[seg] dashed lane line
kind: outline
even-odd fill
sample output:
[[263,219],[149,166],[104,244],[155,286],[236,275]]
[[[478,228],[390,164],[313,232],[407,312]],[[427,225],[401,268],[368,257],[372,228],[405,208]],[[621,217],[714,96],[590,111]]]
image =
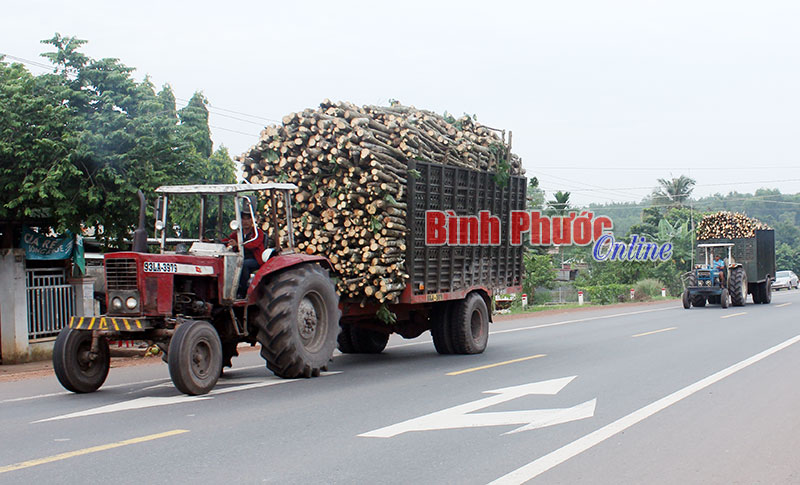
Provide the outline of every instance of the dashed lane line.
[[146,442],[169,437],[190,432],[182,428],[169,431],[130,439],[107,444],[82,449],[41,458],[18,463],[0,467],[0,474],[63,460],[75,457],[99,452],[130,445]]
[[658,330],[632,335],[632,338],[641,337],[656,334],[673,330],[677,329],[677,327],[668,327],[670,328],[666,328]]
[[516,363],[539,358],[547,356],[545,354],[539,354],[505,361],[472,368],[466,369],[464,370],[451,372],[446,374],[448,376],[454,376],[487,369],[505,365],[509,364]]
[[736,313],[722,316],[720,318],[724,319],[738,316],[745,315],[748,313],[746,312],[738,312],[740,313]]

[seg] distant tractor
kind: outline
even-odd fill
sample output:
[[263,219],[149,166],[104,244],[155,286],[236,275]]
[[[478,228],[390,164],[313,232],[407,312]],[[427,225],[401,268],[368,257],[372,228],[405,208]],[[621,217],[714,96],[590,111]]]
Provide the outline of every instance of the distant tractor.
[[[731,302],[736,306],[744,305],[744,301],[747,295],[747,286],[742,284],[742,278],[743,268],[738,264],[734,262],[731,253],[732,243],[718,243],[716,244],[699,244],[697,249],[703,249],[705,262],[684,275],[685,289],[682,296],[682,302],[685,309],[705,306],[707,302],[713,304],[720,304],[722,308],[727,308]],[[716,247],[727,251],[727,256],[724,267],[715,267],[713,260],[713,251]]]
[[[72,317],[55,342],[53,357],[54,369],[59,382],[70,391],[83,393],[96,391],[105,381],[110,365],[108,340],[142,340],[151,342],[163,351],[173,383],[182,392],[192,395],[205,394],[215,386],[224,364],[229,364],[240,342],[259,343],[268,368],[281,378],[315,377],[325,369],[336,347],[340,318],[339,299],[328,273],[329,263],[324,257],[304,254],[293,250],[291,192],[297,188],[294,184],[268,183],[264,184],[228,185],[165,186],[155,190],[159,195],[156,228],[160,233],[161,254],[149,254],[144,226],[145,212],[144,197],[140,195],[140,226],[134,236],[133,251],[105,254],[107,315],[99,317]],[[274,201],[282,194],[285,202],[288,246],[282,248],[277,214],[271,214],[272,244],[260,255],[263,263],[254,274],[244,295],[237,295],[246,247],[242,211],[257,221],[252,201],[244,193],[265,192]],[[167,251],[168,206],[172,196],[199,196],[199,238],[172,238],[169,242],[177,245],[175,251]],[[217,211],[217,227],[207,228],[203,224],[212,208]],[[226,234],[224,220],[225,206],[229,217],[236,213],[228,227],[235,233],[233,238]],[[264,232],[256,225],[254,238],[264,237]]]

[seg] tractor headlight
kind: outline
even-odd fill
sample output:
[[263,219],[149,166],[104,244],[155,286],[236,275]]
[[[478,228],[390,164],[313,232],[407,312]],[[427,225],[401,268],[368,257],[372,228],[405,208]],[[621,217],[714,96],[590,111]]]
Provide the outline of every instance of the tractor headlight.
[[117,297],[116,297],[112,299],[111,305],[113,309],[118,311],[122,309],[123,307],[123,302],[121,298]]
[[134,297],[130,297],[126,299],[125,304],[128,309],[131,310],[135,309],[138,305],[138,300]]
[[159,220],[157,220],[155,226],[158,231],[159,229],[159,231],[164,229],[164,225],[163,221]]

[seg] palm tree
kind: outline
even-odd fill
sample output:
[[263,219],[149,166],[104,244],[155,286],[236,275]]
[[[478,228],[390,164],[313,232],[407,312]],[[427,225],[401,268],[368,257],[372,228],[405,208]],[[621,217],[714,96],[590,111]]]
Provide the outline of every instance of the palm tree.
[[668,179],[658,178],[659,187],[653,190],[651,197],[654,205],[662,205],[670,207],[680,207],[690,196],[696,183],[694,179],[682,175],[677,178]]
[[554,200],[547,201],[548,208],[548,212],[550,215],[565,216],[569,213],[570,207],[569,200],[570,194],[569,190],[565,192],[559,191],[554,194]]

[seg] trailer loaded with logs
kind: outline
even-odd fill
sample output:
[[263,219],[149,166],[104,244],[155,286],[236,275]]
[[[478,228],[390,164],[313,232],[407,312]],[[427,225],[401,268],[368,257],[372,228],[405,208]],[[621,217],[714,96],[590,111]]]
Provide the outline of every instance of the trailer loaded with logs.
[[[752,295],[753,303],[767,304],[771,302],[771,286],[776,274],[775,253],[775,232],[765,224],[742,214],[722,211],[705,216],[698,225],[696,233],[698,242],[697,260],[709,264],[713,256],[707,252],[710,246],[730,247],[730,249],[717,249],[725,259],[726,283],[731,305],[736,306],[744,306],[748,294]],[[706,302],[720,303],[718,295],[693,294],[687,301],[692,306],[703,306]],[[695,277],[694,282],[698,283],[701,278]],[[686,296],[683,305],[688,308]]]
[[[56,341],[53,356],[54,370],[62,385],[72,392],[93,392],[103,384],[110,368],[108,340],[143,340],[161,349],[175,387],[187,394],[207,394],[242,343],[259,344],[268,369],[283,378],[314,377],[325,371],[337,344],[343,353],[381,353],[393,332],[412,339],[429,330],[438,353],[475,354],[486,349],[493,294],[520,291],[523,272],[523,247],[512,246],[501,226],[513,211],[526,208],[526,183],[519,158],[510,151],[511,134],[479,125],[472,117],[452,118],[405,106],[363,107],[325,101],[320,108],[286,116],[282,126],[266,127],[258,144],[241,157],[249,184],[158,187],[155,232],[161,247],[160,254],[148,253],[144,197],[140,194],[140,227],[135,231],[132,251],[104,255],[107,314],[97,317],[73,316]],[[471,245],[472,237],[433,245],[426,240],[426,215],[431,211],[452,216],[450,226],[466,220],[466,226],[449,229],[475,235],[479,214],[485,215],[497,240]],[[189,196],[198,201],[198,233],[168,236],[175,227],[168,217],[175,199]],[[264,251],[255,256],[262,265],[250,276],[244,259],[253,257],[253,241],[264,241]],[[253,230],[244,222],[261,218],[264,223]]]

